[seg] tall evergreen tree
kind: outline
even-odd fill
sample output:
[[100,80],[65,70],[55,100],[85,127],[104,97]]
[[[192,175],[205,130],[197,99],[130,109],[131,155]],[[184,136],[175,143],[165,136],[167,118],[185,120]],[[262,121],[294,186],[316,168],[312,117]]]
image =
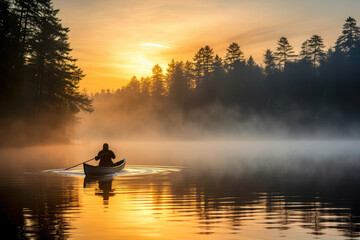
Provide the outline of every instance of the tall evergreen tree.
[[250,67],[255,67],[256,65],[256,64],[252,56],[250,55],[249,59],[247,61],[247,65]]
[[51,0],[42,0],[42,5],[37,11],[38,16],[37,21],[36,30],[29,41],[29,54],[30,58],[28,62],[30,77],[34,83],[35,101],[35,105],[37,116],[41,109],[48,110],[68,110],[72,112],[77,112],[81,110],[88,111],[92,111],[91,100],[85,95],[78,91],[78,87],[79,82],[84,76],[81,69],[76,64],[76,60],[70,56],[71,49],[68,40],[68,35],[69,29],[62,26],[61,21],[57,16],[59,11],[54,9]]
[[175,71],[178,65],[180,65],[182,69],[183,62],[182,61],[178,62],[180,61],[175,61],[173,58],[169,64],[168,63],[168,68],[166,70],[166,87],[168,92],[171,84],[171,78]]
[[209,77],[209,75],[213,70],[213,64],[214,54],[213,49],[209,46],[207,45],[199,50],[195,55],[194,59],[196,79],[196,85],[199,86],[204,80],[205,79]]
[[196,81],[196,85],[199,85],[201,80],[203,76],[203,68],[204,62],[203,64],[204,53],[204,49],[203,47],[199,49],[199,50],[195,55],[193,59],[194,61],[194,70]]
[[170,80],[169,95],[170,99],[171,99],[176,103],[180,105],[184,105],[184,103],[188,100],[189,90],[187,80],[184,75],[183,71],[182,64],[178,63],[179,64],[176,64],[173,72],[170,76]]
[[140,84],[140,91],[142,96],[146,97],[150,96],[151,92],[151,81],[150,77],[141,77]]
[[164,84],[164,77],[162,67],[161,69],[160,65],[157,64],[153,67],[152,72],[152,82],[151,91],[153,96],[157,97],[165,95],[166,92]]
[[194,70],[194,64],[192,62],[188,61],[187,60],[183,66],[184,77],[187,79],[188,87],[190,89],[194,89],[196,85]]
[[41,14],[41,9],[45,7],[48,8],[50,7],[51,1],[35,0],[14,0],[13,3],[14,8],[14,12],[19,16],[19,44],[20,42],[19,48],[21,56],[25,61],[25,56],[28,50],[28,41],[37,30],[38,32],[38,23],[37,21]]
[[134,96],[139,95],[141,91],[141,87],[140,82],[137,78],[136,76],[133,76],[130,81],[125,88],[128,93],[132,96]]
[[347,55],[351,49],[355,47],[357,41],[358,42],[360,38],[360,31],[359,27],[358,27],[355,19],[351,17],[348,17],[345,22],[343,26],[342,35],[340,35],[336,42],[336,46],[335,48],[336,50],[346,54]]
[[306,40],[302,43],[300,54],[301,60],[307,61],[311,61],[311,55],[310,44],[310,40],[308,39]]
[[316,71],[316,67],[320,65],[321,59],[322,61],[325,56],[325,52],[324,50],[325,46],[323,43],[323,39],[318,35],[313,35],[309,41],[309,47],[311,59],[314,68]]
[[234,42],[232,43],[231,43],[227,49],[227,51],[225,59],[226,66],[228,70],[232,70],[238,61],[239,62],[244,61],[244,55],[239,46],[238,43]]
[[264,55],[264,59],[265,69],[266,74],[271,74],[276,68],[276,58],[273,53],[270,49],[267,49]]
[[[57,16],[59,11],[54,8],[51,0],[0,0],[0,69],[1,73],[0,108],[6,107],[4,114],[0,114],[0,125],[7,120],[16,118],[25,123],[32,122],[31,127],[24,129],[31,131],[35,129],[42,133],[37,135],[42,140],[49,136],[49,132],[60,129],[64,130],[76,120],[75,114],[81,110],[89,112],[93,111],[92,102],[86,94],[79,91],[79,83],[84,76],[83,72],[76,64],[76,60],[70,56],[71,50],[68,38],[69,29],[62,26],[61,21]],[[38,122],[34,122],[34,115]],[[70,137],[64,134],[63,138]],[[22,138],[27,134],[23,134]]]
[[223,62],[222,58],[217,55],[219,54],[216,54],[216,55],[213,62],[213,67],[214,71],[222,71],[223,69]]
[[19,96],[17,93],[19,90],[20,80],[20,76],[18,75],[19,67],[19,63],[22,64],[22,61],[19,62],[19,51],[18,47],[19,39],[18,18],[11,10],[9,1],[0,0],[0,74],[1,85],[0,90],[0,110],[3,110],[4,112],[0,114],[6,114],[12,106],[9,105],[9,101],[12,103]]
[[277,58],[279,62],[279,66],[284,68],[287,62],[292,60],[296,55],[294,53],[293,48],[286,37],[281,37],[278,42],[278,46],[276,49],[275,55]]

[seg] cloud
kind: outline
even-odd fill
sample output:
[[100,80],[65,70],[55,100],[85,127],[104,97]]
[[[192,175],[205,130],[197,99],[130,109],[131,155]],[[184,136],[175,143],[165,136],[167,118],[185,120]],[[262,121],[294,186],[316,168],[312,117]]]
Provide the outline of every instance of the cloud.
[[161,48],[170,48],[172,47],[165,46],[161,44],[153,43],[141,43],[142,46],[158,47]]

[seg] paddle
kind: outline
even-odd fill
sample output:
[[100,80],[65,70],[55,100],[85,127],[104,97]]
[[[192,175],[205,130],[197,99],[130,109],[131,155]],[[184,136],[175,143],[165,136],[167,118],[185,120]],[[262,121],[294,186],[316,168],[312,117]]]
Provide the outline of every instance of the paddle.
[[[92,158],[86,161],[80,163],[71,167],[65,169],[63,170],[68,170],[75,167],[87,162],[88,162],[95,159],[95,158],[96,157]],[[103,153],[105,154],[98,155],[98,157],[102,156],[108,153]]]

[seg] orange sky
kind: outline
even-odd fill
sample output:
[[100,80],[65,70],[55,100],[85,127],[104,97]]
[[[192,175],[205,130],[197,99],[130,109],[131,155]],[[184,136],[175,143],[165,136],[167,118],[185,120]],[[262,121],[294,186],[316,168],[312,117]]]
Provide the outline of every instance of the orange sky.
[[235,41],[239,43],[247,59],[251,54],[258,63],[262,63],[262,56],[266,48],[275,49],[277,40],[282,36],[286,36],[295,49],[299,50],[301,43],[313,34],[318,34],[323,37],[327,46],[333,45],[347,16],[351,16],[360,21],[360,1],[354,0],[341,1],[335,0],[304,0],[300,1],[290,0],[185,0],[179,1],[157,0],[75,0],[54,0],[55,8],[60,9],[59,17],[62,19],[63,25],[70,28],[70,40],[73,50],[72,55],[78,59],[78,65],[83,69],[86,76],[80,85],[91,93],[103,89],[116,89],[122,87],[134,74],[138,77],[150,75],[152,66],[158,63],[165,69],[170,59],[183,60],[191,60],[199,48],[207,44],[211,46],[218,55],[224,57],[228,45]]

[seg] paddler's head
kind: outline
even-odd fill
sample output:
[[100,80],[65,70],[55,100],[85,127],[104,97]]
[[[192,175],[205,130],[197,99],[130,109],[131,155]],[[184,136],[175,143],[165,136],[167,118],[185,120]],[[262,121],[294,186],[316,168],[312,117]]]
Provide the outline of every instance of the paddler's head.
[[108,144],[106,143],[104,143],[103,146],[103,150],[108,150],[109,148]]

